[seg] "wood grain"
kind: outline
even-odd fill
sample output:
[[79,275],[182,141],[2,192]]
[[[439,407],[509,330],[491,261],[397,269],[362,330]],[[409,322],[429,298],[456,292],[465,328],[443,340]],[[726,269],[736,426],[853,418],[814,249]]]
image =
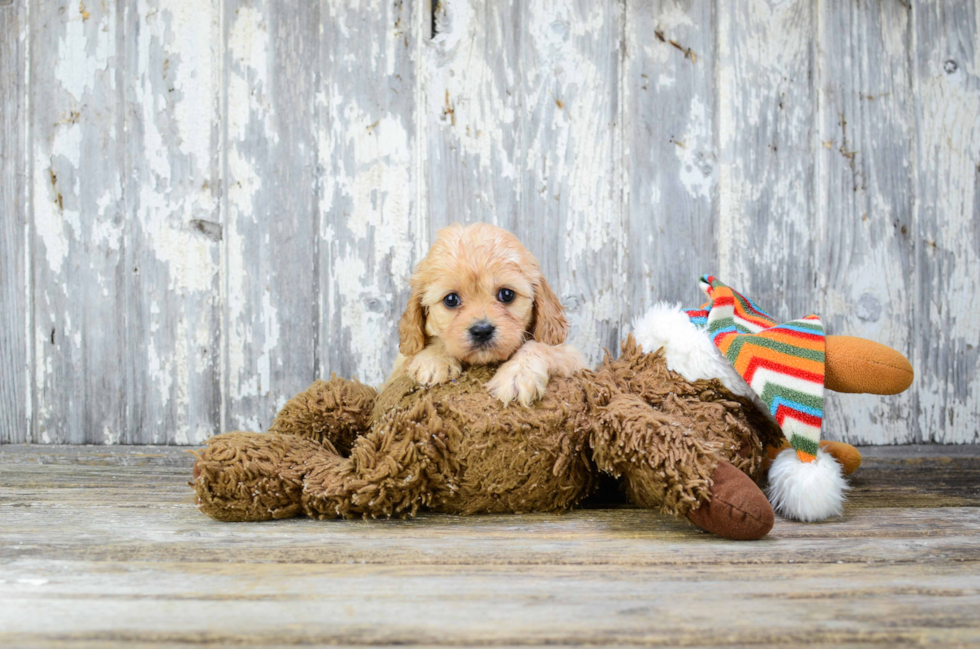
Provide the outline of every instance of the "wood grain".
[[0,4],[0,444],[30,441],[32,383],[30,344],[30,282],[29,216],[26,157],[28,99],[25,78],[27,55],[26,26],[27,2]]
[[813,135],[815,112],[813,95],[815,4],[806,0],[772,3],[761,0],[745,2],[720,2],[717,7],[717,108],[719,171],[718,249],[720,266],[718,276],[748,295],[780,321],[803,317],[817,309],[814,292],[817,266],[813,248],[818,234],[814,221],[814,178]]
[[550,283],[566,308],[571,329],[569,341],[584,353],[591,365],[601,361],[604,347],[618,351],[621,319],[625,311],[624,243],[620,197],[619,71],[622,22],[618,2],[570,2],[557,0],[521,3],[518,69],[522,144],[517,166],[520,186],[519,217],[513,231],[534,251]]
[[[388,376],[397,354],[397,322],[408,300],[408,282],[413,266],[424,253],[428,232],[426,220],[420,213],[418,191],[422,176],[418,163],[417,63],[422,19],[418,3],[352,4],[322,1],[320,5],[322,25],[316,117],[319,172],[317,178],[319,196],[317,246],[319,318],[316,376],[329,376],[331,372],[377,385]],[[370,79],[370,83],[350,84],[351,79]]]
[[980,287],[980,166],[980,2],[949,3],[913,2],[916,48],[913,63],[916,133],[916,197],[912,232],[915,239],[915,319],[916,422],[921,441],[965,443],[980,439],[980,328],[977,317],[977,297]]
[[225,37],[224,88],[225,172],[224,250],[223,425],[224,429],[265,430],[286,400],[309,385],[314,379],[317,308],[315,261],[317,206],[315,189],[317,164],[315,114],[319,17],[318,4],[226,0],[223,4]]
[[[913,302],[913,237],[910,232],[913,205],[914,131],[913,100],[909,65],[910,37],[910,9],[901,3],[875,2],[864,5],[820,5],[817,30],[819,37],[816,80],[818,112],[816,159],[817,175],[815,257],[821,315],[829,332],[870,338],[912,356],[912,328],[909,316]],[[912,393],[889,398],[828,394],[826,436],[858,444],[917,442],[919,432],[909,424],[912,410]]]
[[220,40],[219,2],[186,3],[179,0],[139,1],[126,5],[124,19],[125,74],[126,132],[126,236],[125,273],[127,288],[127,429],[109,433],[118,436],[105,441],[126,443],[197,444],[220,431],[220,375],[221,315],[219,254],[223,236],[220,211],[221,57],[210,45]]
[[719,274],[717,218],[718,210],[718,136],[716,120],[716,83],[718,58],[715,50],[716,18],[713,2],[706,0],[665,0],[651,3],[627,3],[624,71],[626,103],[624,114],[628,154],[624,162],[629,183],[628,204],[629,280],[630,316],[637,317],[656,302],[665,300],[693,307],[704,302],[696,280],[703,274]]
[[[136,381],[127,369],[135,372],[133,330],[129,325],[131,276],[139,271],[131,256],[134,239],[133,223],[128,222],[124,194],[127,179],[126,114],[125,19],[118,4],[75,1],[30,3],[31,167],[30,172],[34,254],[33,273],[35,386],[34,439],[44,442],[105,443],[119,441],[132,430]],[[148,370],[140,363],[141,374]]]
[[980,641],[980,479],[979,447],[899,447],[866,450],[842,519],[815,525],[778,521],[768,539],[751,543],[724,541],[649,511],[621,507],[578,510],[564,515],[475,516],[424,515],[412,520],[316,521],[301,519],[252,524],[217,523],[196,512],[187,482],[192,456],[175,448],[158,447],[103,448],[6,445],[0,455],[0,644],[57,643],[74,646],[118,643],[283,645],[306,644],[620,644],[725,645],[968,644]]
[[499,2],[488,0],[446,0],[436,4],[433,18],[435,30],[422,52],[420,96],[418,100],[426,139],[421,161],[424,171],[430,242],[438,229],[454,222],[490,222],[513,231],[518,224],[523,174],[522,162],[525,109],[522,92],[520,38],[528,26],[522,23],[521,3],[510,0]]

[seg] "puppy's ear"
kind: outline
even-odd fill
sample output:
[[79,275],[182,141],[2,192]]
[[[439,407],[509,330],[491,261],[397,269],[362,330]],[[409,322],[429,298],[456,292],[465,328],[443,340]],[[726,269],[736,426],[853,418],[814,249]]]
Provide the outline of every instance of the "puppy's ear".
[[531,330],[536,341],[549,345],[557,345],[562,343],[566,340],[568,332],[568,324],[564,314],[564,308],[549,285],[544,279],[540,278],[534,286],[534,299],[533,303],[534,311]]
[[421,303],[421,292],[414,286],[406,309],[400,318],[398,330],[399,334],[399,351],[405,356],[411,356],[417,354],[423,350],[426,342],[425,327],[425,311]]

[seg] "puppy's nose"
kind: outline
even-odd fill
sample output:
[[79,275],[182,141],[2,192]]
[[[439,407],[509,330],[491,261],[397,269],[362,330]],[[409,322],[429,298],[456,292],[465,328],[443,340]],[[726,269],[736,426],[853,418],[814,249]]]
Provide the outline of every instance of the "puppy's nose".
[[471,326],[468,331],[472,339],[478,343],[486,343],[491,339],[495,331],[495,326],[487,320],[481,320]]

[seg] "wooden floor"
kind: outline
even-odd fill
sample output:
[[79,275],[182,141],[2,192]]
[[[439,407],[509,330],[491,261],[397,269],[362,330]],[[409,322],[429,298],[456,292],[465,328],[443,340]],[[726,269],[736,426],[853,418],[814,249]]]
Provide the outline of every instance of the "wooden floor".
[[856,476],[844,519],[816,525],[779,521],[767,540],[744,543],[724,541],[648,511],[624,508],[586,509],[563,515],[458,517],[431,515],[408,521],[314,521],[302,519],[256,524],[217,523],[198,513],[187,485],[191,457],[179,449],[155,447],[64,447],[0,446],[0,646],[171,646],[225,643],[241,646],[328,644],[524,645],[535,644],[703,645],[980,645],[980,447],[902,447],[865,449],[865,464]]

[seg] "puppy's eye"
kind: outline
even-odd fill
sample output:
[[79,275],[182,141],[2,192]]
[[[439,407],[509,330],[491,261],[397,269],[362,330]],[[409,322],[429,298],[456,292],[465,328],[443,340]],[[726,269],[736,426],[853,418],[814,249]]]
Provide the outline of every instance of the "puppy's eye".
[[461,304],[461,300],[457,293],[450,293],[443,298],[443,304],[448,308],[453,309],[457,307]]
[[513,301],[516,297],[516,293],[511,289],[507,288],[503,288],[498,291],[497,298],[500,302],[505,303],[509,303]]

